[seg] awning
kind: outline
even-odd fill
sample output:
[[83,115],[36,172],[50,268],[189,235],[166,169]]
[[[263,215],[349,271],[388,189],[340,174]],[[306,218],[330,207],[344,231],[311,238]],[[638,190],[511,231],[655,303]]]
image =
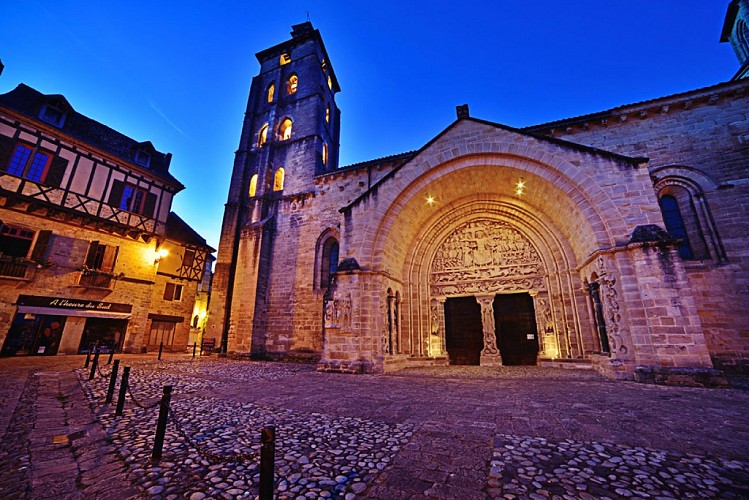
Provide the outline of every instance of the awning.
[[112,319],[131,319],[132,313],[88,310],[79,310],[63,308],[28,306],[18,305],[18,313],[24,313],[46,315],[66,316],[77,317],[105,318]]

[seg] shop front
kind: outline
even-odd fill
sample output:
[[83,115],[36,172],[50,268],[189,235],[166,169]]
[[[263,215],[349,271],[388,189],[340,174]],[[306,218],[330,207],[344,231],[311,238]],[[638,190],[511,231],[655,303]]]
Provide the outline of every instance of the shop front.
[[16,303],[17,309],[1,351],[1,356],[74,354],[87,352],[96,344],[105,352],[120,350],[126,334],[129,321],[131,317],[132,305],[72,298],[33,296],[20,295]]

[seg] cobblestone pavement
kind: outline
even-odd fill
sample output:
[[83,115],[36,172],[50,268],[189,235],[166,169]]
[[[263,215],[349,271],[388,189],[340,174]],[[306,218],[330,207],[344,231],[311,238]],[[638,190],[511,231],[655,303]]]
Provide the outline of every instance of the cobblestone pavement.
[[[749,394],[746,390],[679,388],[606,381],[591,371],[529,367],[453,367],[404,371],[389,376],[320,374],[309,365],[242,361],[172,355],[159,362],[152,356],[121,356],[121,363],[131,367],[131,386],[122,417],[115,416],[114,404],[104,404],[111,366],[102,365],[91,382],[81,356],[0,359],[0,498],[227,498],[258,496],[259,430],[266,425],[276,426],[276,498],[681,498],[688,497],[749,498]],[[150,461],[162,386],[175,387],[162,460]]]

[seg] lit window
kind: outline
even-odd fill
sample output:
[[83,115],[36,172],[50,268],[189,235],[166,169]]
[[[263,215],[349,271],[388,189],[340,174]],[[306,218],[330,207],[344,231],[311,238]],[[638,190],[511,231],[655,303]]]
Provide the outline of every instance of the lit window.
[[328,87],[332,90],[332,80],[330,76],[331,75],[328,75],[327,80]]
[[328,147],[327,143],[323,143],[322,156],[322,160],[324,165],[327,166],[328,164]]
[[150,164],[151,156],[148,152],[141,150],[136,150],[134,159],[135,163],[144,167],[148,167]]
[[263,146],[267,141],[268,125],[266,122],[261,128],[258,134],[258,140],[257,142],[258,146]]
[[298,85],[298,79],[297,75],[291,75],[288,80],[287,82],[286,91],[287,94],[292,94],[296,93]]
[[169,301],[181,301],[183,289],[183,285],[172,283],[166,283],[164,295],[162,300]]
[[330,105],[327,105],[326,110],[326,112],[325,119],[328,124],[330,120],[330,114],[331,112]]
[[39,182],[43,181],[48,170],[52,157],[51,155],[37,150],[28,145],[19,143],[15,146],[12,154],[9,160],[6,171],[10,174],[26,178],[32,181]]
[[283,167],[279,167],[275,173],[274,178],[273,191],[282,191],[284,187],[284,181],[285,173]]
[[142,214],[144,209],[146,194],[144,190],[128,184],[125,184],[123,190],[122,196],[119,203],[118,208],[131,212],[139,214]]
[[321,63],[321,67],[323,72],[327,70],[327,65],[325,59],[323,59]]
[[292,122],[289,118],[285,118],[282,122],[279,128],[279,136],[280,140],[288,140],[291,138],[292,128]]
[[280,57],[280,65],[285,65],[291,62],[291,58],[289,53],[282,53]]
[[117,246],[101,244],[97,241],[91,241],[89,247],[85,261],[85,266],[91,270],[96,270],[104,272],[112,272],[114,269],[119,249]]
[[273,82],[268,86],[267,93],[267,102],[269,103],[273,102],[275,90],[275,86]]
[[64,123],[66,115],[63,109],[57,105],[52,103],[45,103],[41,108],[39,116],[40,119],[48,123],[61,128]]
[[257,184],[258,179],[258,175],[256,172],[251,178],[249,188],[249,197],[253,197],[256,196]]

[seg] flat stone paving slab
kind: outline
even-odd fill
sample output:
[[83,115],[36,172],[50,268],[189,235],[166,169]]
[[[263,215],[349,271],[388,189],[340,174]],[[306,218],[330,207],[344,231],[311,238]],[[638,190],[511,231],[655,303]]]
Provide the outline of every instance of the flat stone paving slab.
[[[122,364],[131,366],[131,388],[123,417],[115,417],[113,405],[103,405],[110,367],[104,365],[91,383],[79,357],[0,359],[0,421],[3,438],[0,461],[0,494],[42,498],[33,477],[49,478],[39,442],[33,440],[35,421],[53,428],[55,415],[64,414],[58,428],[86,429],[86,436],[70,444],[77,467],[69,496],[104,495],[107,483],[99,475],[107,475],[128,492],[124,496],[142,495],[157,498],[251,497],[258,494],[259,430],[266,425],[277,426],[276,456],[277,498],[678,498],[686,497],[749,498],[749,393],[745,390],[664,387],[606,380],[590,370],[529,367],[449,367],[402,371],[391,375],[348,375],[317,373],[310,365],[167,356],[160,362],[152,356],[121,356]],[[150,460],[159,397],[165,384],[175,386],[163,457],[158,463]],[[80,406],[65,401],[90,401],[87,426]],[[38,388],[43,381],[55,381],[57,389]],[[35,415],[35,407],[46,408],[44,415]],[[54,376],[32,376],[39,372],[61,374]],[[80,383],[66,383],[75,375]],[[59,408],[48,401],[56,396]]]

